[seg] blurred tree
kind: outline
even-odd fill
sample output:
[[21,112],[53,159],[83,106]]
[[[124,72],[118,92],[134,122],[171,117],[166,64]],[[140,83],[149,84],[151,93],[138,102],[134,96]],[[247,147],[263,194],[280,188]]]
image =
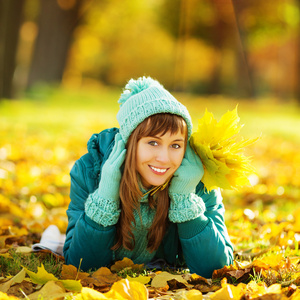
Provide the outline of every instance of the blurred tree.
[[18,43],[19,31],[21,23],[22,17],[22,11],[24,4],[24,0],[0,0],[0,99],[5,98],[13,98],[13,79],[15,68],[17,48]]
[[244,15],[247,8],[248,2],[247,0],[232,0],[234,10],[235,20],[237,30],[239,37],[239,47],[237,47],[237,52],[236,56],[237,62],[236,66],[238,86],[244,91],[243,95],[251,98],[255,98],[255,90],[253,76],[253,67],[249,63],[249,50],[247,46],[247,39],[245,29],[243,28],[243,24],[240,20]]
[[40,2],[40,12],[38,24],[39,29],[28,80],[28,88],[30,88],[36,84],[45,82],[48,83],[55,83],[61,81],[67,60],[70,43],[72,39],[72,35],[75,28],[78,25],[80,8],[84,0],[46,0]]

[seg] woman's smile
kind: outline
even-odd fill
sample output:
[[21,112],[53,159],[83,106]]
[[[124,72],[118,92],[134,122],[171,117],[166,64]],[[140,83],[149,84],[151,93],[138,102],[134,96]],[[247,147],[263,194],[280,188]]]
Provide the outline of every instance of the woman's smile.
[[167,172],[168,168],[160,168],[152,166],[149,166],[151,170],[153,170],[154,173],[161,175],[165,174]]

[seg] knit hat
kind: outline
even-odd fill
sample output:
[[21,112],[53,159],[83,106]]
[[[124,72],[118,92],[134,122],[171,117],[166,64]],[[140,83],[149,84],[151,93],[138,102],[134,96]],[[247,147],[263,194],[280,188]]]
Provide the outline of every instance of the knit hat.
[[120,126],[120,134],[126,143],[129,137],[136,127],[148,117],[155,114],[162,113],[171,113],[182,117],[186,121],[188,132],[188,138],[190,138],[192,131],[192,121],[187,108],[173,97],[159,82],[149,77],[141,77],[136,80],[132,79],[128,82],[123,93],[122,93],[118,103],[120,103],[120,109],[116,116]]

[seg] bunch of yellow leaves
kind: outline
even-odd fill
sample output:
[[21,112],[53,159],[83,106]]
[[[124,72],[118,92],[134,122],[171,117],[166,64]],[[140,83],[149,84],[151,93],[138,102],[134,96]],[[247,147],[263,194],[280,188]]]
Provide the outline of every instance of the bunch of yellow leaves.
[[254,172],[254,168],[250,165],[250,159],[243,154],[244,147],[248,146],[258,139],[242,139],[237,142],[237,136],[242,126],[238,124],[240,119],[237,115],[237,106],[233,111],[229,111],[222,116],[219,122],[217,122],[212,113],[210,113],[206,110],[203,118],[198,121],[198,130],[192,134],[190,143],[192,147],[199,156],[200,157],[204,167],[204,174],[202,181],[208,191],[218,187],[225,189],[236,189],[250,184],[248,176]]

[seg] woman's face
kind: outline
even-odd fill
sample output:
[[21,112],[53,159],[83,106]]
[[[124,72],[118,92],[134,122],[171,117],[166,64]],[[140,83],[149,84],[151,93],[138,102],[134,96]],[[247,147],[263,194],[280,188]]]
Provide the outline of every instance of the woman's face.
[[169,131],[163,135],[142,137],[137,144],[137,153],[136,160],[137,170],[141,178],[144,188],[148,189],[154,186],[158,186],[163,184],[171,177],[181,164],[185,151],[185,135],[179,131],[175,134],[173,134]]

